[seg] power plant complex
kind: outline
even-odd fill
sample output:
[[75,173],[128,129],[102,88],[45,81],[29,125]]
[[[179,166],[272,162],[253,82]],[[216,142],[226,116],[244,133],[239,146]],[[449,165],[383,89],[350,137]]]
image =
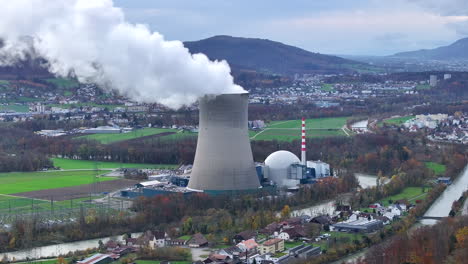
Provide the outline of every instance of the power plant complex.
[[248,93],[241,94],[227,94],[212,96],[205,96],[199,100],[199,129],[198,140],[194,163],[189,182],[188,188],[193,190],[214,191],[226,191],[249,190],[258,189],[260,184],[252,154],[248,131]]
[[295,190],[301,184],[310,184],[321,178],[334,176],[329,165],[321,161],[306,161],[306,123],[304,117],[302,121],[301,146],[301,159],[291,152],[283,150],[277,151],[271,154],[266,158],[265,163],[255,163],[253,158],[248,131],[248,93],[236,94],[207,95],[199,99],[199,127],[198,140],[193,167],[190,172],[183,175],[172,176],[168,175],[152,176],[153,181],[149,184],[142,184],[131,190],[122,191],[122,195],[127,197],[146,196],[175,192],[187,194],[195,192],[204,192],[214,194],[238,191],[256,191],[266,187],[271,188]]

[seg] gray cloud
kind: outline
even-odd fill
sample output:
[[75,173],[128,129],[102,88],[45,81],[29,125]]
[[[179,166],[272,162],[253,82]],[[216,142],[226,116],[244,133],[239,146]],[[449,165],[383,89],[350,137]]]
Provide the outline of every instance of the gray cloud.
[[446,16],[459,16],[468,15],[468,0],[407,0],[410,2],[415,3],[425,8],[430,10],[435,13]]

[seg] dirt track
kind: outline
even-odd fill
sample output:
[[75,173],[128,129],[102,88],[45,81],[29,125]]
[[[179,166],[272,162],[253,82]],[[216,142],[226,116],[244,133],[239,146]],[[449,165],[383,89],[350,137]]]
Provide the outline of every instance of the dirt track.
[[111,192],[121,189],[133,186],[139,181],[121,179],[119,180],[115,180],[83,185],[71,187],[67,187],[55,189],[50,189],[28,192],[12,194],[12,195],[30,198],[59,201],[67,200],[85,197],[89,196],[91,194],[95,194]]

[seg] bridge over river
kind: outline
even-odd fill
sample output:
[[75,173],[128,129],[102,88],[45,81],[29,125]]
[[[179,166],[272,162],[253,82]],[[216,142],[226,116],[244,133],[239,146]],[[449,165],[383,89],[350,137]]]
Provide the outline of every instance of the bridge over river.
[[439,220],[445,217],[449,216],[452,204],[456,199],[457,201],[464,191],[468,189],[468,165],[462,172],[451,185],[449,185],[446,189],[440,196],[432,205],[426,212],[420,221],[423,224],[428,225],[435,224]]

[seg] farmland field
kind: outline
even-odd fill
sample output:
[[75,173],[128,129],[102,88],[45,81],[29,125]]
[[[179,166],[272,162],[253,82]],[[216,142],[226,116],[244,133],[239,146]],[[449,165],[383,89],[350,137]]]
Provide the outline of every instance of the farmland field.
[[160,169],[172,169],[177,167],[177,165],[169,164],[150,164],[128,163],[108,162],[85,160],[76,160],[60,158],[52,158],[55,167],[59,167],[64,170],[77,169],[105,169],[128,168],[137,168]]
[[322,84],[321,89],[322,91],[329,92],[334,90],[334,86],[331,84]]
[[[290,129],[270,129],[258,134],[253,140],[267,140],[265,141],[271,140],[286,141],[301,140],[301,129],[296,130]],[[347,136],[341,129],[326,129],[324,130],[307,130],[306,132],[307,138],[319,138],[337,136]]]
[[118,107],[127,108],[123,105],[119,105],[113,104],[114,105],[108,104],[99,104],[87,102],[87,103],[68,104],[52,104],[46,105],[52,107],[56,107],[64,109],[69,109],[73,107],[95,107],[106,108],[110,110],[112,110]]
[[436,175],[440,175],[444,174],[446,170],[446,166],[445,165],[433,162],[426,162],[425,164],[427,168],[433,170]]
[[[306,129],[341,129],[346,123],[348,117],[337,117],[333,118],[326,118],[306,119]],[[274,121],[268,124],[268,128],[294,128],[301,129],[302,120],[290,120],[288,121]]]
[[134,139],[147,136],[156,135],[164,133],[174,133],[178,131],[175,129],[150,128],[145,128],[143,129],[139,129],[128,133],[112,134],[92,134],[83,136],[75,137],[78,139],[82,139],[95,140],[103,144],[107,144]]
[[[52,171],[50,172],[24,172],[0,173],[0,194],[10,194],[33,191],[66,187],[76,186],[93,183],[96,175],[96,171]],[[108,181],[113,180],[116,178],[108,177],[99,177],[98,181]],[[102,174],[103,171],[97,172]]]
[[416,116],[405,116],[403,117],[398,117],[385,120],[384,123],[392,125],[400,125],[411,119],[412,119]]
[[59,88],[67,89],[76,87],[80,84],[79,83],[73,80],[66,79],[60,78],[55,78],[51,79],[46,79],[46,81],[55,85]]
[[12,104],[14,105],[0,105],[0,111],[4,110],[8,110],[17,112],[21,112],[24,113],[29,112],[29,107],[26,105],[18,105]]
[[417,200],[422,200],[426,198],[428,191],[429,193],[430,188],[425,188],[425,192],[423,192],[423,188],[421,187],[408,187],[404,189],[403,190],[403,191],[398,194],[390,196],[380,201],[385,206],[389,206],[388,200],[392,200],[395,201],[403,199],[406,199],[413,203]]
[[[274,121],[268,124],[267,128],[259,132],[249,131],[249,135],[252,140],[268,140],[291,141],[296,139],[300,139],[301,133],[301,128],[302,120],[289,120],[287,121]],[[335,118],[319,118],[306,120],[306,134],[308,138],[317,138],[339,136],[347,136],[341,128],[346,125],[347,117],[337,117]]]

